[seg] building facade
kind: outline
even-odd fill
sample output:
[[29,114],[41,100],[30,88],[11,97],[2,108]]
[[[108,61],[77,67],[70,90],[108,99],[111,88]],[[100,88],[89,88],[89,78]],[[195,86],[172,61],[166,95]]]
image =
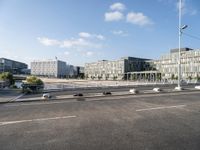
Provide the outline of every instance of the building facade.
[[67,70],[66,62],[58,60],[48,60],[46,61],[37,61],[31,62],[31,74],[33,75],[49,77],[62,78],[66,76]]
[[0,72],[10,72],[14,74],[21,74],[24,72],[21,70],[26,69],[28,68],[28,65],[24,63],[8,59],[4,58],[0,58]]
[[[181,51],[181,73],[182,79],[192,79],[199,78],[200,76],[200,50],[195,50],[188,48],[182,48]],[[169,79],[176,79],[178,76],[178,63],[179,53],[178,49],[172,49],[169,54],[163,55],[159,60],[155,60],[154,62],[154,66],[155,64],[157,70],[162,74],[162,78]]]
[[99,79],[108,80],[118,80],[125,79],[126,77],[127,72],[138,71],[144,71],[147,63],[145,62],[149,60],[147,59],[138,58],[132,57],[122,57],[121,59],[112,61],[104,60],[92,63],[86,63],[85,66],[85,78],[88,79],[96,79],[101,80]]

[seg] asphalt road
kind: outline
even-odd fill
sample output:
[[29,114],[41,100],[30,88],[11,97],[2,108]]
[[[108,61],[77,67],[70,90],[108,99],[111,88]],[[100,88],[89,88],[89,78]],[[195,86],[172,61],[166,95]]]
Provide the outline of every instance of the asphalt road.
[[116,98],[108,97],[101,99],[90,98],[83,101],[66,101],[17,103],[5,104],[0,104],[0,149],[3,150],[84,150],[200,150],[200,93],[196,91],[197,92],[183,93],[170,93],[159,95],[130,96],[126,97],[118,97]]

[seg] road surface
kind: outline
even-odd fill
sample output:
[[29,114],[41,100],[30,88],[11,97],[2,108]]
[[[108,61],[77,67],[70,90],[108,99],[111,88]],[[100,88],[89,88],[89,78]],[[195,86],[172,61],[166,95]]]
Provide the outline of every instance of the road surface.
[[172,94],[168,93],[161,96],[157,95],[134,96],[114,97],[116,98],[108,97],[99,99],[97,98],[85,99],[85,101],[79,101],[71,100],[61,101],[39,102],[20,103],[0,104],[0,140],[1,150],[59,150],[63,149],[68,150],[154,150],[200,150],[200,144],[200,94],[197,90],[196,92],[189,92]]

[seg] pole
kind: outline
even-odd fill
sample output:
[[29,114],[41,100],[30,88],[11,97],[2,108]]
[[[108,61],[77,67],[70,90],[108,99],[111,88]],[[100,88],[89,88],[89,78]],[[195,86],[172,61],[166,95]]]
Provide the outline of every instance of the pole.
[[179,32],[179,49],[178,64],[178,88],[182,87],[181,86],[180,79],[181,81],[181,22],[182,8],[182,0],[179,0],[179,30],[178,28]]

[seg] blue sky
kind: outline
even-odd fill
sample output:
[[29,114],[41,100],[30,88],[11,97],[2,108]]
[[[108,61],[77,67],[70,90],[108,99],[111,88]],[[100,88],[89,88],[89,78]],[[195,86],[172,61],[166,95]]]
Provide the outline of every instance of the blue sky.
[[[129,56],[147,58],[157,59],[163,54],[168,53],[169,49],[178,47],[178,10],[177,6],[178,0],[90,0],[0,0],[0,56],[25,62],[29,64],[32,60],[49,59],[53,59],[57,58],[65,61],[70,64],[84,66],[84,63],[105,59],[112,60],[125,56]],[[200,1],[196,0],[183,0],[183,7],[182,24],[187,24],[188,28],[183,32],[200,38],[200,20]],[[200,40],[183,35],[182,38],[182,47],[200,48],[199,41]]]

